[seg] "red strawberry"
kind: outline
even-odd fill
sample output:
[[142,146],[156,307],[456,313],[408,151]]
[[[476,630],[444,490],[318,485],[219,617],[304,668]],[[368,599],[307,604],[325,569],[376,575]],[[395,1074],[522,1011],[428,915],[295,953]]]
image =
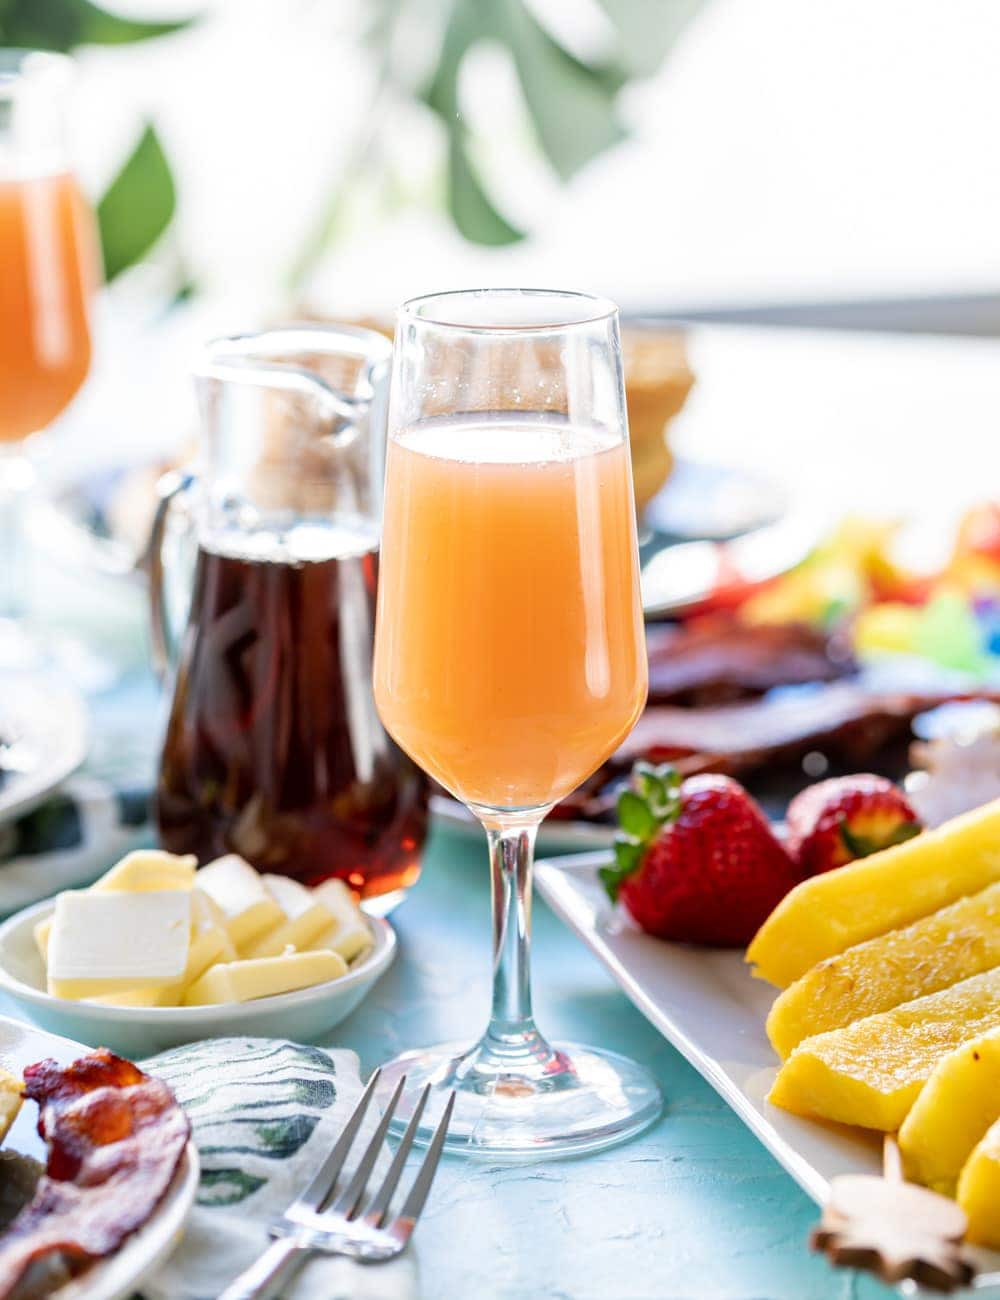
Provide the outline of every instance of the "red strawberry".
[[787,811],[788,849],[804,875],[816,875],[911,838],[923,830],[918,816],[900,789],[887,779],[873,774],[860,774],[825,781],[808,787],[791,802]]
[[785,850],[775,838],[760,808],[739,784],[726,776],[702,775],[681,782],[674,768],[638,763],[633,771],[633,788],[622,793],[617,806],[622,830],[615,838],[615,864],[599,873],[612,901],[620,899],[637,923],[646,931],[663,938],[702,945],[733,947],[746,945],[772,910],[801,877]]

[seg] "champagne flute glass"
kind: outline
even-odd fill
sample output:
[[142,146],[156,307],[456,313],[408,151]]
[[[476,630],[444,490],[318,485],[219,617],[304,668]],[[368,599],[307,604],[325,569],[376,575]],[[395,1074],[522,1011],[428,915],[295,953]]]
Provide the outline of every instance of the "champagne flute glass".
[[35,476],[25,450],[27,439],[46,427],[69,404],[88,372],[91,354],[88,301],[96,282],[97,251],[91,215],[68,165],[64,139],[65,111],[73,64],[66,56],[31,50],[0,49],[0,664],[21,663],[32,656],[23,628],[25,585],[24,510]]
[[603,763],[630,731],[646,702],[647,676],[617,308],[609,301],[575,293],[505,289],[442,293],[410,301],[399,311],[394,352],[374,668],[375,702],[390,735],[433,777],[472,810],[487,832],[492,880],[494,965],[492,1011],[486,1032],[474,1046],[453,1043],[405,1054],[382,1069],[385,1088],[401,1076],[433,1086],[418,1136],[429,1139],[441,1097],[454,1087],[458,1096],[448,1139],[451,1148],[498,1159],[555,1156],[599,1149],[639,1131],[655,1118],[662,1104],[656,1083],[641,1066],[608,1051],[546,1041],[533,1020],[529,973],[532,855],[538,826],[549,810]]

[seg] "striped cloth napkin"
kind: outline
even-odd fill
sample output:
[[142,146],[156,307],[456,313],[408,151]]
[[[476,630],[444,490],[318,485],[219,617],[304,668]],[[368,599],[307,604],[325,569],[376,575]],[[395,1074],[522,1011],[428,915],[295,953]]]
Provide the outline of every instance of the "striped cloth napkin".
[[[142,1286],[143,1300],[215,1300],[230,1282],[269,1246],[268,1228],[308,1182],[336,1140],[362,1091],[356,1054],[346,1050],[331,1050],[283,1041],[242,1037],[205,1041],[170,1050],[141,1063],[142,1068],[168,1082],[190,1118],[202,1165],[199,1194],[180,1245],[159,1272]],[[411,1300],[418,1293],[412,1248],[405,1256],[384,1264],[363,1266],[342,1258],[314,1256],[284,1293],[291,1300]],[[373,1129],[378,1116],[371,1112],[358,1139],[358,1151]],[[385,1173],[389,1154],[386,1150],[375,1167],[373,1182]]]

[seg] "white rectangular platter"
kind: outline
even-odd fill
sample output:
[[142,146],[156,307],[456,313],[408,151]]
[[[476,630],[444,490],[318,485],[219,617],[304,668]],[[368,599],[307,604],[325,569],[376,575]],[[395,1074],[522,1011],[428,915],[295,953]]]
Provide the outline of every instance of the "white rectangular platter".
[[[590,852],[537,863],[537,887],[554,910],[596,954],[633,1003],[707,1080],[815,1202],[824,1202],[829,1181],[840,1173],[880,1171],[880,1144],[857,1130],[797,1117],[770,1105],[765,1099],[775,1075],[776,1059],[763,1027],[775,990],[751,977],[741,952],[690,948],[646,936],[608,901],[596,871],[611,860],[606,852]],[[975,1287],[982,1294],[1000,1297],[1000,1254],[976,1251],[982,1271]]]

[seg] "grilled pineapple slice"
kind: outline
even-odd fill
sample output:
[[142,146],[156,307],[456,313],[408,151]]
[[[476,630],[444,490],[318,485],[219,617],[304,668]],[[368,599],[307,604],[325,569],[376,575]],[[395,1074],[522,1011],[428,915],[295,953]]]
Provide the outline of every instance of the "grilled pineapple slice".
[[1000,1250],[1000,1119],[992,1126],[973,1151],[965,1165],[959,1178],[957,1199],[969,1220],[968,1239],[984,1246]]
[[0,1142],[6,1136],[20,1109],[22,1102],[22,1081],[5,1070],[0,1069]]
[[998,1030],[968,1042],[946,1056],[938,1063],[901,1127],[899,1141],[908,1178],[949,1196],[954,1196],[957,1180],[971,1152],[1000,1114],[1000,1034]]
[[807,1038],[792,1053],[777,1075],[768,1100],[790,1111],[882,1131],[898,1129],[939,1060],[951,1050],[1000,1026],[1000,967],[948,988],[838,1029]]
[[783,989],[822,960],[866,940],[908,924],[1000,880],[1000,799],[905,842],[799,884],[784,898],[758,932],[748,949],[747,960],[755,964],[756,974]]
[[772,1044],[783,1060],[804,1038],[843,1026],[939,990],[1000,965],[1000,882],[905,927],[868,940],[818,964],[778,996],[767,1019],[767,1031]]

